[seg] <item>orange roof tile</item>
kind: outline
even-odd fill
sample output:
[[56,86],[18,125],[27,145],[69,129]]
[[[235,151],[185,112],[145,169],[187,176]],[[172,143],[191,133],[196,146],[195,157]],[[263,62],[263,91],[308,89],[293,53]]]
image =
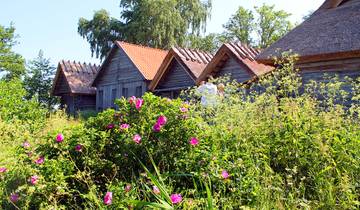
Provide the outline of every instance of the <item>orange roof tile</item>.
[[132,44],[121,41],[115,41],[116,45],[122,48],[138,69],[144,77],[148,80],[152,80],[157,72],[166,55],[168,51],[139,45]]

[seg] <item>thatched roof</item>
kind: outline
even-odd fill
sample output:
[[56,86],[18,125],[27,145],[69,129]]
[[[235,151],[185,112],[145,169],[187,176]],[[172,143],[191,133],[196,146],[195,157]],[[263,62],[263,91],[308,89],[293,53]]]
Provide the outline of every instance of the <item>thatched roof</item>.
[[171,63],[175,58],[184,67],[184,71],[187,71],[194,81],[198,78],[207,65],[212,59],[213,55],[210,53],[198,50],[182,48],[178,47],[172,47],[167,55],[152,81],[149,85],[149,90],[154,90],[161,80],[167,73],[169,69]]
[[257,58],[258,61],[265,63],[271,63],[272,61],[271,57],[276,56],[280,56],[282,52],[290,50],[300,55],[299,62],[308,62],[343,58],[356,57],[360,56],[360,0],[326,0],[323,5],[306,20],[282,38],[263,51]]
[[261,51],[250,46],[248,46],[239,42],[232,43],[227,43],[223,44],[217,52],[214,57],[201,74],[196,81],[198,85],[202,81],[206,80],[207,76],[221,70],[222,67],[230,57],[236,59],[239,64],[243,64],[247,69],[247,70],[252,77],[256,77],[264,74],[272,70],[274,67],[266,65],[260,63],[255,60],[255,58]]
[[62,60],[63,61],[59,62],[55,78],[54,77],[53,86],[50,94],[59,96],[65,94],[83,94],[92,95],[96,93],[96,88],[91,87],[91,84],[95,78],[95,77],[98,72],[99,66],[95,65],[77,62],[66,61]]

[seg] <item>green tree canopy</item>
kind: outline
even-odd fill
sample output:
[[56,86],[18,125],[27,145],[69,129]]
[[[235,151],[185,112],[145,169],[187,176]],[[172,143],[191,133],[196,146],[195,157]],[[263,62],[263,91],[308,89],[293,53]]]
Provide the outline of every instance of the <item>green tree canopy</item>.
[[40,50],[37,58],[29,62],[24,80],[24,86],[27,92],[26,99],[30,99],[35,98],[41,105],[45,106],[49,110],[53,108],[58,102],[57,98],[50,95],[50,90],[52,86],[52,82],[56,68],[51,64],[50,59],[44,58],[43,51]]
[[0,75],[4,77],[5,79],[9,80],[13,78],[20,78],[20,76],[24,74],[25,70],[25,69],[24,65],[25,61],[22,57],[22,56],[12,51],[13,46],[17,44],[16,40],[15,29],[11,24],[10,27],[5,27],[1,25],[0,26]]
[[122,40],[138,44],[161,48],[168,48],[174,45],[184,46],[188,34],[198,34],[202,31],[205,31],[206,22],[208,18],[211,7],[211,0],[201,1],[203,0],[120,0],[121,13],[120,20],[110,17],[108,13],[104,10],[100,10],[95,13],[92,20],[80,18],[78,25],[78,33],[89,42],[92,53],[101,58],[105,57],[111,45],[114,40]]

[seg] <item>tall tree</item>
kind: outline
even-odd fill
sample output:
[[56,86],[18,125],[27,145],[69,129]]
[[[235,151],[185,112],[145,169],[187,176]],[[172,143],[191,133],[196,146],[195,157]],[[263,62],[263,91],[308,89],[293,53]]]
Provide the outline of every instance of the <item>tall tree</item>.
[[254,29],[255,24],[254,21],[254,16],[252,11],[244,8],[240,6],[234,15],[232,15],[228,22],[222,26],[226,29],[225,30],[224,34],[228,42],[229,41],[233,41],[237,40],[241,42],[246,44],[250,44],[253,43],[253,38],[252,40],[251,34]]
[[0,73],[5,79],[9,80],[15,78],[19,78],[23,75],[25,71],[25,67],[24,65],[25,61],[22,57],[22,56],[14,52],[13,51],[13,46],[17,44],[16,40],[15,29],[11,24],[10,27],[5,27],[1,25],[0,26]]
[[52,86],[52,82],[56,68],[51,64],[50,59],[44,58],[43,50],[40,50],[37,58],[29,62],[24,80],[24,86],[27,92],[26,100],[27,99],[35,98],[41,104],[50,110],[54,108],[54,106],[58,104],[58,98],[50,95],[50,91]]
[[193,49],[196,49],[212,53],[215,53],[218,48],[220,47],[221,43],[219,39],[219,35],[214,33],[211,33],[205,36],[191,35],[190,34],[187,38],[186,42],[185,47]]
[[258,35],[259,40],[258,41],[258,47],[263,48],[267,47],[276,41],[283,36],[292,29],[292,25],[290,20],[288,18],[292,15],[282,10],[275,10],[273,5],[269,6],[269,5],[264,4],[260,7],[255,7],[255,10],[258,14],[257,26],[256,31]]
[[80,18],[78,25],[78,33],[89,42],[92,53],[98,57],[103,58],[109,50],[112,42],[116,39],[149,46],[161,48],[168,48],[174,45],[184,46],[188,34],[198,34],[202,31],[205,31],[206,22],[208,18],[211,7],[211,0],[120,0],[121,13],[120,20],[110,17],[106,11],[102,10],[95,12],[93,19],[91,20]]

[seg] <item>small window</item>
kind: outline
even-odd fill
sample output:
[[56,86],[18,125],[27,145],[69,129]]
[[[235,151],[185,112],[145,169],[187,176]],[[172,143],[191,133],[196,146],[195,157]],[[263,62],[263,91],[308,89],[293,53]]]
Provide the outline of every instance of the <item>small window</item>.
[[117,89],[112,89],[111,98],[111,105],[114,109],[115,107],[115,103],[117,91]]
[[103,97],[104,93],[103,95],[103,90],[99,90],[98,95],[98,110],[101,111],[103,110],[103,99],[104,101]]
[[126,98],[130,97],[128,95],[128,88],[123,88],[122,91],[122,96]]
[[135,96],[137,97],[141,97],[142,95],[142,86],[137,86],[136,89]]

